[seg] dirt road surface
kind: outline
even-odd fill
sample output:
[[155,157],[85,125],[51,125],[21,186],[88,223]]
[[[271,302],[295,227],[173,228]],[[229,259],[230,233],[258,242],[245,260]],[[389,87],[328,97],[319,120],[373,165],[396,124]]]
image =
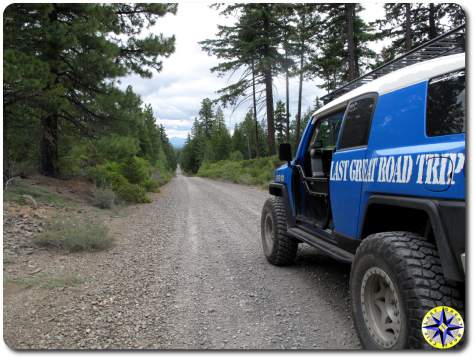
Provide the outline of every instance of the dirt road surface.
[[260,240],[260,212],[268,193],[259,189],[178,174],[154,199],[153,203],[131,207],[128,217],[112,218],[109,224],[116,239],[116,245],[108,251],[88,254],[57,254],[45,252],[31,255],[28,263],[32,266],[47,263],[59,273],[77,273],[85,280],[81,285],[55,289],[23,288],[6,284],[4,294],[4,338],[10,347],[20,349],[34,348],[89,349],[109,348],[191,349],[355,349],[360,347],[351,321],[348,291],[349,268],[322,255],[308,246],[301,246],[295,266],[279,268],[269,265],[263,257]]

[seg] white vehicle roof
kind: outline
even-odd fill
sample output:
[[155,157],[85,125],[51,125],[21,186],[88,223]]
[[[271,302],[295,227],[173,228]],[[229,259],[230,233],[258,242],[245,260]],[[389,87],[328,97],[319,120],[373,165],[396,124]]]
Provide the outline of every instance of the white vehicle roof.
[[313,114],[314,116],[328,111],[360,95],[373,92],[382,95],[429,79],[443,74],[461,69],[465,67],[465,52],[457,54],[441,57],[411,65],[395,71],[383,76],[357,88],[343,95],[328,103],[319,109]]

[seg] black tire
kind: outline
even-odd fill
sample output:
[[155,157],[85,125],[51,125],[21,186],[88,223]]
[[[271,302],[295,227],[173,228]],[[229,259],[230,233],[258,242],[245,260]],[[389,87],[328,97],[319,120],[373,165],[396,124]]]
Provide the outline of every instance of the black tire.
[[288,265],[294,262],[298,247],[298,242],[295,240],[287,236],[286,211],[285,205],[281,197],[270,197],[265,203],[263,207],[261,219],[261,237],[264,254],[267,260],[272,264],[278,266]]
[[[386,232],[371,235],[365,239],[357,250],[351,271],[350,286],[354,324],[363,347],[367,349],[409,349],[430,348],[422,335],[421,326],[423,318],[428,311],[437,306],[448,306],[454,308],[463,315],[463,305],[462,296],[459,290],[445,280],[436,246],[420,236],[406,232]],[[394,311],[389,310],[393,315],[383,320],[376,318],[373,322],[371,318],[377,317],[378,310],[372,310],[369,298],[371,291],[368,286],[374,281],[373,277],[381,276],[384,280],[383,273],[386,273],[393,285],[388,285],[385,289],[391,298],[393,293],[396,305],[386,307],[398,309]],[[385,331],[377,329],[392,326],[395,327]],[[391,339],[385,340],[386,333]],[[385,326],[377,326],[384,321]],[[391,338],[391,331],[396,334]],[[378,305],[372,305],[376,308],[382,307]]]

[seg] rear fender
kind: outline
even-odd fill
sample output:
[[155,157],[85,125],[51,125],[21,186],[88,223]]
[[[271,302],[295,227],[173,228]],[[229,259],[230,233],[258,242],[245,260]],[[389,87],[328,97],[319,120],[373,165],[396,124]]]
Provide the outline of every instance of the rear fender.
[[[383,204],[397,207],[418,209],[424,211],[428,216],[434,235],[435,243],[438,250],[445,279],[459,282],[464,281],[464,275],[460,261],[455,252],[453,243],[450,241],[457,239],[457,242],[462,242],[463,247],[465,243],[465,217],[463,214],[460,223],[451,223],[458,227],[461,233],[456,236],[461,238],[450,238],[446,229],[448,225],[443,223],[441,211],[445,209],[445,201],[434,199],[430,199],[410,197],[379,195],[372,195],[369,199],[366,208],[365,218],[369,207],[373,204]],[[460,213],[464,213],[465,205],[463,202],[463,211]]]

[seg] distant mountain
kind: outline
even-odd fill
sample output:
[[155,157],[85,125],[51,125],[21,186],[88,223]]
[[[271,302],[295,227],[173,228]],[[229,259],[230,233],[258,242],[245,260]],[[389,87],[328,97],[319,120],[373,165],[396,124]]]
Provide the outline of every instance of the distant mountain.
[[185,138],[173,137],[171,139],[170,137],[170,142],[174,148],[178,148],[178,149],[183,147],[186,141],[186,139]]

